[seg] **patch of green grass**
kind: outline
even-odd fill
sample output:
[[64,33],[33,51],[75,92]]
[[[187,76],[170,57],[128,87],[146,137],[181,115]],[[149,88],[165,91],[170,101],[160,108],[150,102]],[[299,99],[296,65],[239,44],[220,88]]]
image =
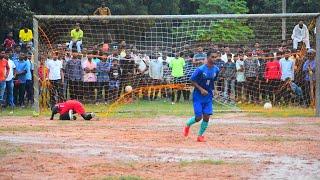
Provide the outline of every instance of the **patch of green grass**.
[[[85,105],[88,112],[96,112],[99,117],[126,118],[148,118],[162,116],[193,116],[193,111],[192,102],[182,102],[172,105],[171,102],[166,102],[165,103],[163,99],[155,101],[146,101],[142,100],[138,101],[128,104],[122,104],[116,107],[113,113],[107,114],[109,105],[95,105],[91,104]],[[315,113],[315,110],[311,108],[291,107],[279,106],[281,107],[274,107],[269,110],[264,110],[263,105],[245,104],[236,105],[230,104],[228,105],[215,102],[213,106],[215,114],[219,116],[220,114],[231,112],[231,113],[244,111],[250,116],[269,117],[314,117]],[[33,116],[33,109],[28,107],[29,108],[16,108],[12,114],[10,114],[11,109],[5,109],[0,113],[0,117],[3,116]],[[42,117],[50,117],[50,110],[48,109],[40,113]]]
[[97,178],[97,180],[141,180],[143,179],[137,176],[129,175],[125,176],[109,176],[105,177]]
[[9,132],[36,132],[45,131],[46,129],[46,128],[39,126],[24,126],[20,125],[22,126],[11,126],[7,127],[1,126],[0,129],[0,133]]
[[206,159],[204,160],[188,161],[182,161],[178,164],[181,164],[179,165],[183,167],[194,164],[202,164],[215,165],[219,165],[228,164],[225,161],[221,160],[216,160]]
[[317,141],[317,140],[305,137],[289,137],[273,136],[261,136],[257,137],[254,137],[249,139],[250,141],[267,142],[289,142],[306,141]]
[[23,149],[17,146],[13,145],[9,143],[4,142],[0,142],[0,158],[3,157],[4,157],[11,154],[16,154],[24,152]]
[[263,105],[256,105],[251,104],[247,105],[240,105],[239,108],[244,111],[247,112],[249,116],[269,117],[314,117],[315,115],[315,109],[311,108],[294,107],[290,106],[286,106],[274,107],[271,109],[267,110],[263,108]]

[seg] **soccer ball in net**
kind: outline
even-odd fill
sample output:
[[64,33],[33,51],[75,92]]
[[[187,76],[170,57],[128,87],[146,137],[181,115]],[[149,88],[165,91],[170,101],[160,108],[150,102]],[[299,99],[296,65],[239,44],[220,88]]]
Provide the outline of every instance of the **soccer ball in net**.
[[125,92],[128,93],[132,92],[132,86],[126,86],[125,88]]
[[271,109],[272,108],[272,104],[268,102],[264,104],[264,109]]

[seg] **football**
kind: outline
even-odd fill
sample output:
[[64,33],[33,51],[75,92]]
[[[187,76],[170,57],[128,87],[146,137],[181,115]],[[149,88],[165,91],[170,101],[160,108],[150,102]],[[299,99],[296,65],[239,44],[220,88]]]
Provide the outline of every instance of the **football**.
[[271,109],[272,108],[272,104],[268,102],[264,104],[264,109]]
[[128,93],[132,92],[132,86],[126,86],[125,88],[125,92]]

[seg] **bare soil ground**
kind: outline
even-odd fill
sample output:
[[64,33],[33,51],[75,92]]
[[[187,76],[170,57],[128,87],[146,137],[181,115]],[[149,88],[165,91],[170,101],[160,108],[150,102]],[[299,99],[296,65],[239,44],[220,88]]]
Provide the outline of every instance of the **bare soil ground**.
[[272,118],[250,117],[238,113],[236,114],[226,114],[212,119],[206,134],[207,143],[199,143],[195,141],[199,125],[193,126],[190,136],[186,138],[182,136],[182,129],[188,117],[159,117],[152,119],[107,119],[96,121],[50,121],[46,118],[18,117],[1,117],[0,122],[0,179],[102,179],[107,177],[136,176],[145,179],[278,179],[320,179],[320,118]]

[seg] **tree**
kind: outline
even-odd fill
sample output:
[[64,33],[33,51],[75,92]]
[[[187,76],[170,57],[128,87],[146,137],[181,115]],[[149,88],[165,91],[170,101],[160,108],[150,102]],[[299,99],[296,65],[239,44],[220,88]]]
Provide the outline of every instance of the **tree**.
[[25,2],[17,0],[1,0],[0,3],[0,10],[1,8],[0,15],[1,19],[0,20],[2,22],[0,25],[0,29],[1,41],[4,37],[5,30],[7,25],[11,24],[14,28],[18,29],[22,27],[20,26],[26,25],[31,26],[31,21],[33,13],[32,12],[29,7]]
[[180,9],[179,4],[180,6],[180,0],[150,0],[148,4],[149,14],[158,15],[168,15],[173,14],[171,15],[180,14]]
[[[254,33],[252,29],[247,25],[246,26],[246,21],[242,20],[236,20],[222,19],[222,20],[211,22],[209,30],[205,29],[201,29],[196,32],[200,32],[196,36],[197,40],[206,41],[210,41],[224,43],[240,42],[247,41],[254,37]],[[246,0],[191,0],[194,2],[198,3],[198,13],[203,14],[240,14],[247,13],[249,10],[246,5]]]

